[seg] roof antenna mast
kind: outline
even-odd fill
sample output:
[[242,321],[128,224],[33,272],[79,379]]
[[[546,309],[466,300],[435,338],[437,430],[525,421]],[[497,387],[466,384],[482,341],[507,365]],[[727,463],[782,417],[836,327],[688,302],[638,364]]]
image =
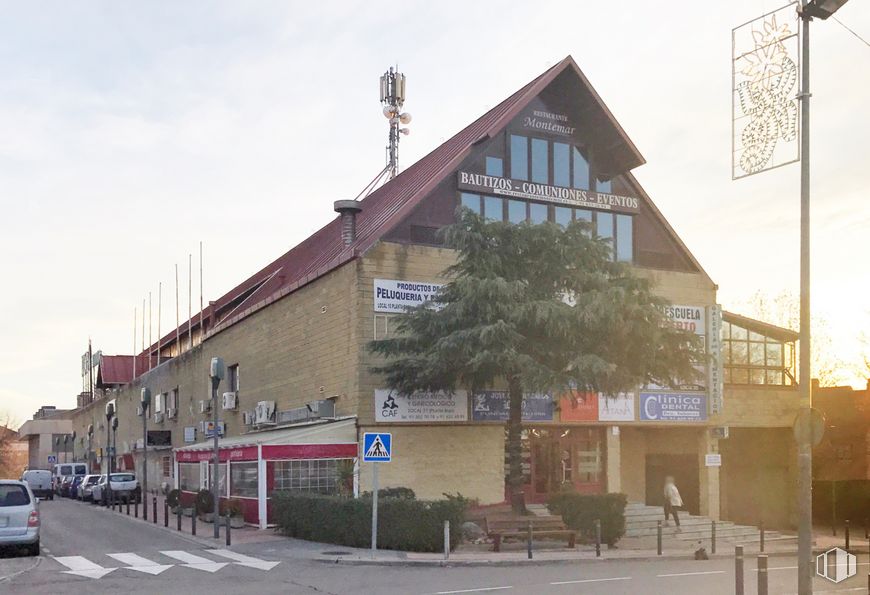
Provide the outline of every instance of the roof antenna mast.
[[395,69],[392,67],[380,77],[380,100],[383,105],[383,114],[390,122],[389,141],[387,148],[387,169],[390,175],[390,180],[398,174],[398,149],[400,134],[407,135],[411,132],[407,127],[400,127],[400,125],[408,125],[411,121],[411,114],[401,112],[405,99],[406,81],[405,75],[399,72],[397,65]]

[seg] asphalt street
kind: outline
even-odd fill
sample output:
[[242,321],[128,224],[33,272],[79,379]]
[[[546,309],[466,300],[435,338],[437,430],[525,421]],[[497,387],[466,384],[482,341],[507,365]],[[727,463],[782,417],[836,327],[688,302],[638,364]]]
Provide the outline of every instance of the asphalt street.
[[[675,560],[628,560],[503,567],[441,567],[357,565],[326,563],[320,553],[344,549],[289,540],[225,548],[222,543],[207,544],[101,508],[62,499],[41,502],[43,554],[38,558],[15,557],[9,552],[0,557],[0,593],[52,594],[103,593],[248,593],[318,594],[447,595],[466,593],[544,594],[679,594],[734,595],[734,561],[728,558],[705,561]],[[792,557],[770,557],[770,595],[796,593],[796,560]],[[818,577],[815,593],[866,593],[868,564],[866,553],[859,561],[859,575],[836,585]],[[756,595],[755,559],[746,560],[746,595]],[[210,525],[203,525],[201,537],[210,535]]]

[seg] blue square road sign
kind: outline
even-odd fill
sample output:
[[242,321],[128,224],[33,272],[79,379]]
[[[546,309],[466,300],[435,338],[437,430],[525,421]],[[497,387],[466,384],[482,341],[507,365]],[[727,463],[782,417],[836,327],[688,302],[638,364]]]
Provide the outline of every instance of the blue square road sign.
[[377,432],[375,433],[364,433],[363,448],[363,462],[390,462],[392,450],[392,437],[390,433]]

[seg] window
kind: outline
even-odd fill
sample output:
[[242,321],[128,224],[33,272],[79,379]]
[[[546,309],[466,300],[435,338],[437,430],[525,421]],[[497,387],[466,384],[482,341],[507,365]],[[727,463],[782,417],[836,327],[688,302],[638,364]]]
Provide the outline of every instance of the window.
[[177,387],[168,393],[167,408],[169,410],[178,411],[178,389]]
[[553,182],[555,186],[570,187],[570,147],[568,144],[555,142],[553,145],[553,174],[554,178]]
[[481,208],[481,199],[479,195],[467,193],[464,192],[460,194],[460,201],[462,206],[471,210],[476,214],[480,215],[482,211]]
[[585,189],[589,189],[589,168],[587,160],[583,156],[579,149],[575,147],[573,150],[573,184],[574,188]]
[[511,178],[518,180],[528,180],[528,141],[527,137],[515,135],[511,135],[510,142]]
[[529,207],[530,221],[534,224],[539,224],[547,222],[548,218],[548,209],[547,205],[538,203],[530,203]]
[[724,383],[729,384],[745,384],[783,386],[791,386],[795,384],[794,373],[795,367],[793,343],[781,341],[744,328],[732,323],[724,322],[722,332],[722,355],[724,370]]
[[160,413],[163,412],[164,403],[165,395],[164,393],[159,393],[154,396],[154,407],[153,411],[156,413]]
[[616,260],[623,262],[632,262],[633,258],[633,216],[618,214],[616,217]]
[[484,196],[483,200],[484,206],[484,210],[483,214],[486,220],[491,221],[504,221],[503,208],[504,199],[490,196]]
[[200,490],[200,466],[198,462],[194,463],[179,463],[179,489],[183,491],[196,492]]
[[503,161],[501,158],[493,157],[486,157],[485,162],[485,172],[487,176],[503,177]]
[[611,180],[598,180],[596,187],[597,192],[608,193],[612,193],[611,186]]
[[387,338],[394,329],[393,328],[392,316],[385,314],[374,314],[374,339],[377,340]]
[[567,227],[571,223],[572,219],[572,209],[567,207],[558,207],[558,206],[554,208],[554,219],[557,224],[563,227]]
[[239,364],[235,364],[227,367],[227,387],[230,392],[235,392],[239,391]]
[[162,473],[163,477],[170,478],[172,477],[172,471],[171,456],[163,456],[161,460],[162,469]]
[[275,461],[274,466],[274,480],[275,490],[309,492],[324,494],[338,494],[338,468],[341,463],[352,463],[352,459],[316,459],[314,460],[303,460]]
[[87,467],[84,465],[75,465],[74,471],[74,475],[81,476],[86,475],[87,473]]
[[30,504],[30,497],[27,490],[24,486],[15,484],[5,484],[0,486],[0,507],[7,507],[24,506]]
[[508,222],[516,224],[526,221],[526,204],[524,201],[516,200],[508,200]]
[[598,212],[596,219],[596,233],[599,238],[612,239],[614,236],[613,215],[610,213]]
[[258,462],[241,462],[239,463],[231,463],[230,469],[231,473],[230,494],[234,497],[258,498]]
[[533,138],[531,143],[532,169],[531,177],[533,182],[545,184],[549,184],[549,142],[545,140]]

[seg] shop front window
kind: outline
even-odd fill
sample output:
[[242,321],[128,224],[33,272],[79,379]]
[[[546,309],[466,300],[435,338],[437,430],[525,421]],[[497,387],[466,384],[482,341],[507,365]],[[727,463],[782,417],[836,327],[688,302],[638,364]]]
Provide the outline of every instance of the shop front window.
[[230,495],[234,497],[258,498],[258,463],[254,461],[251,462],[233,462],[230,466]]
[[353,465],[353,459],[313,459],[311,460],[301,460],[279,461],[274,462],[274,482],[275,490],[282,491],[308,492],[322,494],[339,494],[339,465]]
[[195,463],[178,463],[179,475],[179,489],[183,491],[194,492],[199,491],[200,487],[200,466],[199,461]]

